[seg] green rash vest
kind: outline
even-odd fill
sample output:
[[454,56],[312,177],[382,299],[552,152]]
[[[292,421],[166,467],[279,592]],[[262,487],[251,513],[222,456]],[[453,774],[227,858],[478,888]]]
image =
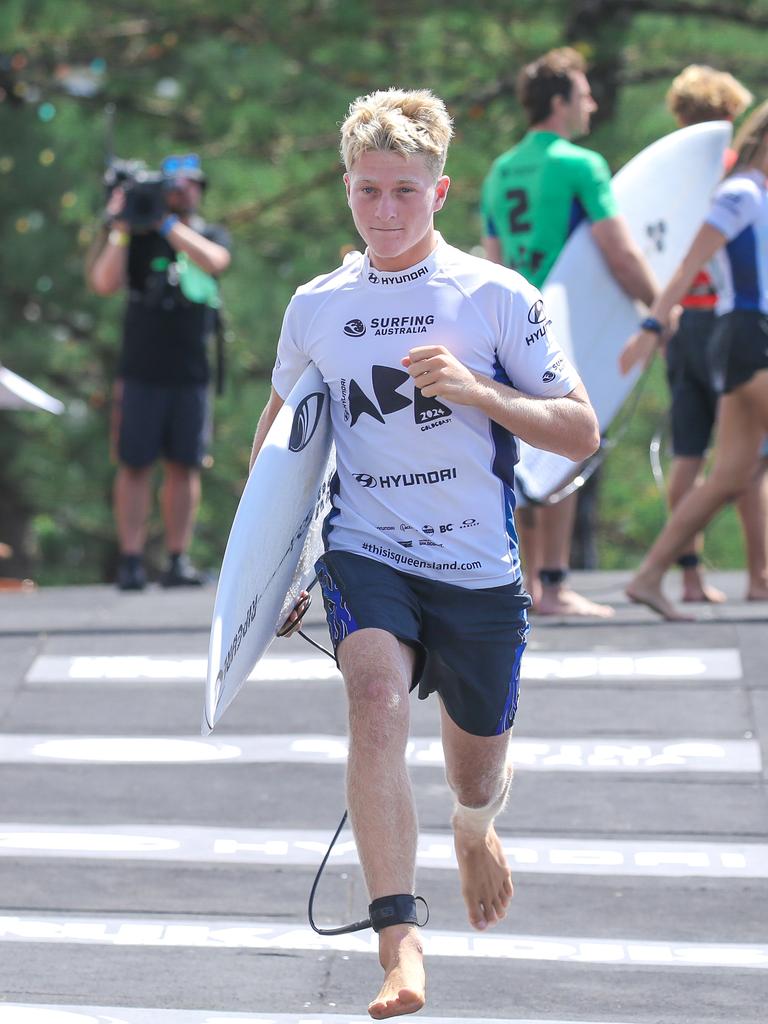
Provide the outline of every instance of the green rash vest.
[[570,235],[583,219],[593,222],[616,215],[618,211],[611,188],[609,167],[603,157],[593,151],[583,148],[552,132],[531,131],[517,145],[500,156],[493,164],[483,184],[481,204],[486,236],[499,238],[503,262],[520,273],[537,287],[541,286]]

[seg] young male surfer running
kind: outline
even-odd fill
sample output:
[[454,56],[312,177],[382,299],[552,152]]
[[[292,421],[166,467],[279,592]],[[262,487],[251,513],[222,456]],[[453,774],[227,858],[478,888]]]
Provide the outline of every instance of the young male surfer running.
[[[495,160],[484,182],[481,203],[484,222],[483,245],[488,258],[517,270],[536,286],[541,287],[572,232],[585,219],[613,277],[627,293],[649,305],[657,294],[654,275],[632,238],[612,196],[609,167],[602,156],[571,141],[589,133],[591,116],[597,109],[586,74],[585,58],[572,48],[556,48],[522,68],[517,81],[517,95],[528,122],[528,132],[520,142]],[[577,496],[575,492],[554,505],[527,510],[521,521],[521,535],[527,584],[534,598],[534,610],[541,614],[610,617],[614,609],[593,602],[568,586],[567,579]]]
[[516,273],[450,247],[434,229],[434,216],[445,204],[451,180],[443,173],[452,124],[443,102],[429,92],[391,89],[356,99],[340,132],[345,185],[354,223],[368,250],[297,290],[285,314],[269,400],[255,432],[253,460],[287,394],[310,362],[316,363],[329,389],[338,468],[324,534],[326,551],[317,564],[332,641],[347,690],[349,710],[348,809],[371,902],[370,912],[386,977],[368,1012],[377,1019],[418,1011],[425,1004],[425,977],[413,895],[418,825],[404,754],[409,734],[409,689],[418,683],[420,696],[439,693],[447,779],[456,799],[453,824],[462,889],[471,925],[482,930],[502,919],[512,895],[510,871],[493,825],[510,788],[509,736],[516,709],[529,599],[523,589],[513,516],[515,437],[580,460],[599,445],[598,424],[582,384],[547,328],[534,346],[525,344],[533,313],[541,310],[541,294]]

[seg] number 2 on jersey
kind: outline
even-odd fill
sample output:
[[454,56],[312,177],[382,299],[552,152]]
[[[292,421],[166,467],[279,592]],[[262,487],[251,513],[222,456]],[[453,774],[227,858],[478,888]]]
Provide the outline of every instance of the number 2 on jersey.
[[506,192],[506,198],[510,202],[509,215],[509,229],[511,233],[516,233],[530,231],[531,227],[531,223],[522,219],[528,210],[529,206],[527,192],[523,189],[513,189]]

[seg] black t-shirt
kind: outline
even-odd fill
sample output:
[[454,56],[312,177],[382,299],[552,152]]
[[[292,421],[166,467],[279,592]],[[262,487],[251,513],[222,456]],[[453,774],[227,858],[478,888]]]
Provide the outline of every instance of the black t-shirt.
[[[210,377],[206,346],[207,340],[215,328],[217,312],[210,304],[188,299],[180,288],[178,254],[160,234],[155,231],[132,236],[129,248],[127,270],[129,296],[124,319],[122,349],[119,370],[120,376],[160,384],[205,384]],[[189,225],[205,237],[229,249],[231,244],[228,232],[220,227],[193,220]]]

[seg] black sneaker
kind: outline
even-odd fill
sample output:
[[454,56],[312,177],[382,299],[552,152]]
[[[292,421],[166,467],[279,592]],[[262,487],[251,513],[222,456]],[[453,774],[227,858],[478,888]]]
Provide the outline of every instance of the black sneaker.
[[201,586],[208,582],[206,576],[193,565],[185,554],[170,556],[167,568],[160,580],[161,586],[165,588],[178,587]]
[[141,556],[137,555],[121,555],[118,564],[116,585],[120,591],[141,591],[146,587],[147,579]]

